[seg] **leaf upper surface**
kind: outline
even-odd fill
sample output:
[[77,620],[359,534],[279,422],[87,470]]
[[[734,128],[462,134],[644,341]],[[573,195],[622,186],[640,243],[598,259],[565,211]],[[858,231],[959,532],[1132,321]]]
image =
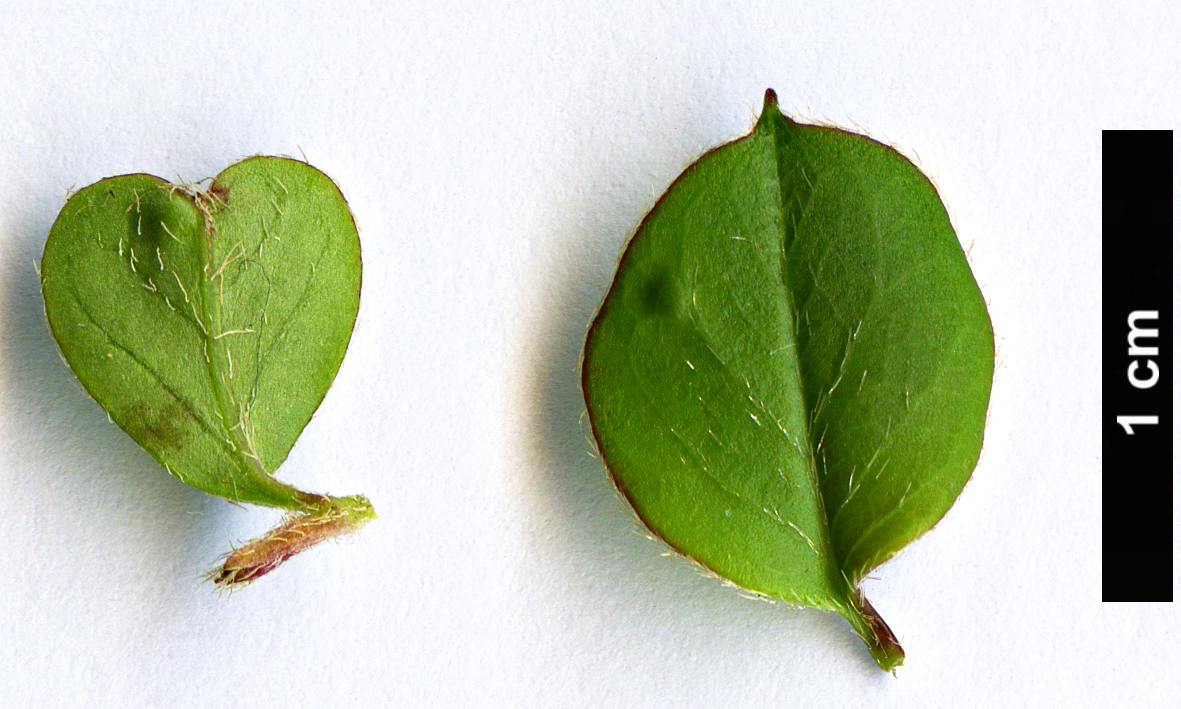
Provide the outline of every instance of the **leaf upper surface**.
[[282,462],[327,391],[343,357],[357,312],[361,265],[356,228],[343,197],[329,178],[305,163],[284,158],[256,157],[234,164],[215,179],[207,191],[181,187],[148,175],[126,175],[103,180],[71,196],[51,230],[40,269],[47,317],[65,360],[88,392],[124,430],[175,475],[190,484],[228,499],[293,509],[314,497],[277,481],[270,475]]
[[[582,383],[594,436],[617,486],[647,526],[675,548],[741,586],[787,601],[842,612],[873,648],[876,616],[857,588],[865,574],[939,521],[961,491],[979,456],[992,374],[993,336],[984,302],[934,187],[910,162],[888,146],[838,129],[798,124],[781,115],[771,91],[763,112],[752,134],[708,153],[681,175],[642,222],[621,259],[616,278],[587,336]],[[879,647],[875,655],[884,668],[902,660]]]

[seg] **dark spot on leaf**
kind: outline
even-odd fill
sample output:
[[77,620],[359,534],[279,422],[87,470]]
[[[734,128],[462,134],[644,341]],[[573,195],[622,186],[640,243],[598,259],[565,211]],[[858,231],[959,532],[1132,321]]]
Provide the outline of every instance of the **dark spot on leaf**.
[[180,449],[187,435],[186,431],[177,423],[186,414],[178,404],[170,404],[160,410],[154,410],[141,403],[137,403],[121,410],[116,418],[131,437],[149,450],[171,449],[176,450]]
[[644,314],[651,317],[674,317],[678,310],[677,306],[678,292],[677,283],[670,273],[664,271],[651,276],[644,281],[639,293],[640,305]]
[[133,243],[139,243],[146,247],[170,248],[179,241],[187,241],[186,235],[200,227],[201,219],[198,210],[189,197],[182,192],[162,189],[140,193],[138,200],[128,212],[128,231]]

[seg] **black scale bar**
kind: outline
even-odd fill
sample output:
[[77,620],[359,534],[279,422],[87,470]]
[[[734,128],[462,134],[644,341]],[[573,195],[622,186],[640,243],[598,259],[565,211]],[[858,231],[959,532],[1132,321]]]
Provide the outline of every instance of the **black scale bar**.
[[1172,167],[1173,131],[1104,130],[1102,151],[1103,329],[1102,378],[1103,602],[1172,602],[1173,458]]

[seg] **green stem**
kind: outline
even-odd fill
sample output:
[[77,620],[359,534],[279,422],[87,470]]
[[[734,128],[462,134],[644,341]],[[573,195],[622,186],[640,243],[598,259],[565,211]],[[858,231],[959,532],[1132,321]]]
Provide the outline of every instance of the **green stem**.
[[846,615],[853,628],[866,644],[872,656],[882,670],[894,672],[898,666],[902,665],[906,655],[897,638],[880,615],[866,599],[861,588],[857,587],[853,591],[851,599],[854,606],[850,615]]

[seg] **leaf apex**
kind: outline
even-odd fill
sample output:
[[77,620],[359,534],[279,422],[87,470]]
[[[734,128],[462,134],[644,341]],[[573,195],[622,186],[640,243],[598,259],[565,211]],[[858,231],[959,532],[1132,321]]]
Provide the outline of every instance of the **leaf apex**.
[[768,88],[765,92],[764,97],[764,104],[756,124],[756,127],[768,126],[773,124],[774,120],[784,118],[779,108],[777,93],[772,88]]

